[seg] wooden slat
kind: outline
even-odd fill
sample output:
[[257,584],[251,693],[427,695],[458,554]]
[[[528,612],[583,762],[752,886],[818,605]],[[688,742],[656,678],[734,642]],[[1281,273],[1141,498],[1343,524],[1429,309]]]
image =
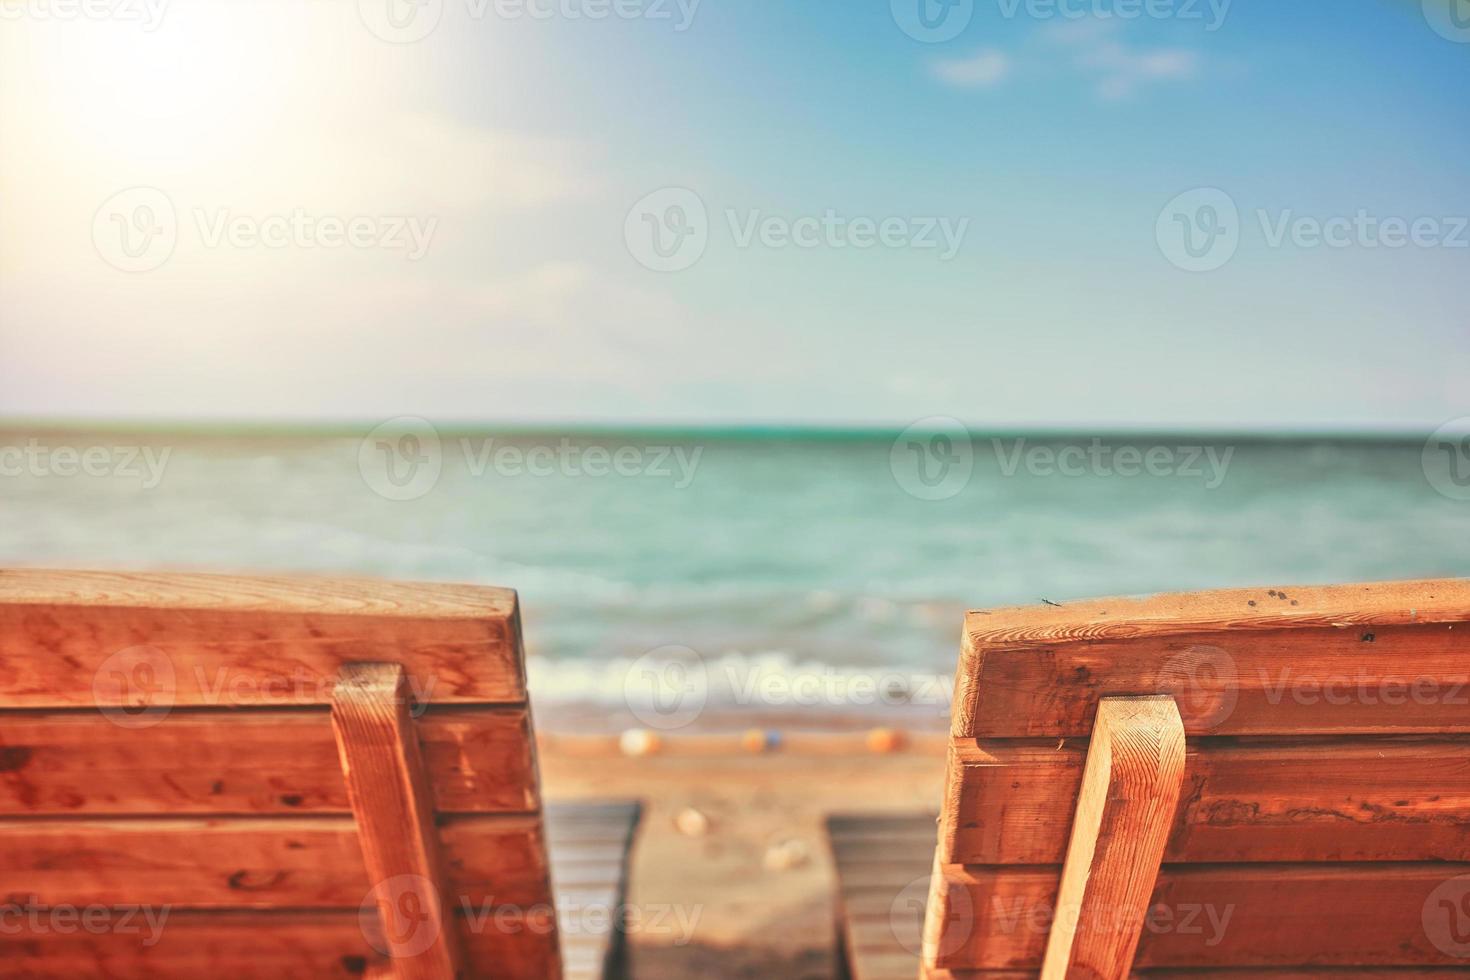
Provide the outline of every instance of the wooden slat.
[[[351,817],[313,818],[142,818],[122,820],[19,820],[0,823],[0,895],[33,896],[45,904],[133,902],[181,907],[256,908],[359,908],[371,886]],[[537,816],[464,816],[445,820],[440,832],[450,887],[458,904],[465,898],[477,907],[486,900],[529,907],[549,901],[547,865]]]
[[455,980],[463,960],[455,931],[446,924],[455,914],[442,859],[431,791],[411,713],[413,706],[405,670],[398,664],[364,663],[344,666],[333,695],[331,717],[368,879],[397,980]]
[[[1465,961],[1438,947],[1426,932],[1423,919],[1426,900],[1447,880],[1470,872],[1470,864],[1362,864],[1236,865],[1165,865],[1151,899],[1151,919],[1142,936],[1135,962],[1138,969],[1223,966],[1238,967],[1434,966],[1466,966]],[[951,906],[965,909],[964,938],[938,964],[949,969],[1039,969],[1056,904],[1059,869],[944,865],[944,879],[965,897]]]
[[28,925],[0,938],[0,957],[6,975],[38,980],[75,980],[80,977],[103,977],[136,980],[147,977],[163,980],[197,980],[211,978],[235,980],[316,980],[323,977],[344,980],[363,977],[370,969],[387,963],[373,948],[357,912],[317,913],[204,913],[151,909],[155,924],[162,915],[162,929],[149,925],[140,911],[125,919],[123,913],[115,913],[104,931],[54,928],[44,917],[39,930]]
[[[1470,736],[1384,737],[1194,740],[1187,745],[1184,788],[1164,859],[1175,862],[1429,860],[1470,861]],[[1051,741],[961,740],[952,747],[960,794],[941,859],[952,864],[1049,864],[1063,861],[1072,810],[1080,787],[1087,744],[1084,740]]]
[[[1098,708],[1059,888],[1058,915],[1050,931],[1042,968],[1042,980],[1062,980],[1077,975],[1114,980],[1123,980],[1131,968],[1177,804],[1184,767],[1185,745],[1182,723],[1171,697],[1105,698]],[[932,948],[940,948],[942,937],[936,936]]]
[[955,737],[1085,737],[1101,697],[1150,693],[1175,694],[1189,735],[1276,734],[1427,733],[1470,732],[1470,582],[1447,580],[1340,587],[1236,590],[1139,600],[1109,599],[1052,607],[972,612],[967,617],[952,723]]
[[642,808],[634,802],[609,803],[565,803],[549,806],[546,812],[546,835],[559,920],[564,979],[569,980],[597,980],[613,972],[622,952],[623,924],[620,914],[623,909],[629,850]]
[[[1155,969],[1139,971],[1137,975],[1145,980],[1324,980],[1325,972],[1321,969],[1282,969],[1251,967],[1235,969]],[[1470,967],[1333,967],[1330,976],[1344,980],[1464,980],[1470,973]]]
[[0,570],[0,702],[9,707],[127,707],[151,709],[154,715],[177,706],[303,705],[329,703],[336,676],[345,663],[372,660],[404,664],[417,700],[428,702],[520,703],[525,699],[519,620],[514,592],[469,586],[342,580],[121,573]]
[[[147,728],[122,728],[97,711],[0,711],[0,815],[247,814],[350,813],[328,712],[322,708],[257,711],[180,709]],[[528,712],[524,707],[475,707],[431,705],[416,724],[438,811],[452,813],[530,812],[537,808]]]
[[935,837],[934,814],[887,814],[883,815],[831,815],[826,822],[837,878],[838,943],[851,980],[913,980],[919,970],[924,897],[928,894],[928,877],[932,868]]
[[[1289,969],[1252,967],[1241,969],[1152,969],[1135,971],[1132,976],[1141,980],[1464,980],[1470,973],[1470,968],[1440,967],[1395,967],[1373,968],[1333,967],[1329,972],[1319,968]],[[926,980],[1036,980],[1037,971],[1017,970],[941,970],[925,970],[921,975]],[[891,980],[913,980],[913,971],[895,977]]]
[[[330,912],[195,912],[171,910],[164,920],[161,933],[110,930],[89,932],[48,927],[0,937],[0,962],[5,976],[37,980],[75,980],[79,977],[106,977],[121,980],[199,980],[204,977],[225,980],[355,980],[388,970],[391,965],[374,948],[383,941],[375,923],[355,910]],[[487,923],[476,929],[461,917],[457,925],[466,956],[466,975],[504,980],[546,980],[557,975],[556,951],[539,931],[524,927],[500,930]]]

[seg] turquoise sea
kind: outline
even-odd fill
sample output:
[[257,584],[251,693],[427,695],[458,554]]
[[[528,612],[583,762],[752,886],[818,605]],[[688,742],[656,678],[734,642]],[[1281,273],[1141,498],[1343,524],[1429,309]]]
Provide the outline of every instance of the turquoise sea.
[[964,608],[1178,589],[1470,575],[1470,503],[1437,471],[1423,441],[1209,439],[1186,436],[1031,436],[770,432],[489,433],[424,427],[411,420],[364,434],[197,434],[31,431],[0,432],[0,564],[316,572],[477,582],[515,587],[522,596],[536,708],[553,724],[575,706],[628,707],[630,669],[694,659],[709,674],[708,702],[820,714],[865,706],[843,679],[876,676],[900,688],[951,675]]

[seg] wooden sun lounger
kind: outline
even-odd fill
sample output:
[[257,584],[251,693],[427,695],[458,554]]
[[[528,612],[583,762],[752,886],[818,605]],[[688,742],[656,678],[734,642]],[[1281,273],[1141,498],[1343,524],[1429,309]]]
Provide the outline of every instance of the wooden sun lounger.
[[[558,978],[599,976],[615,954],[626,854],[638,814],[636,804],[550,808],[543,825],[516,596],[506,589],[355,581],[41,571],[0,571],[0,974],[7,977],[212,978]],[[557,904],[573,911],[571,929],[558,930]],[[603,915],[579,916],[590,904],[607,906]]]
[[[958,672],[945,792],[936,829],[931,817],[835,818],[828,824],[840,883],[842,950],[853,977],[1008,978],[1430,978],[1470,976],[1470,581],[1448,580],[1311,588],[1240,590],[969,613]],[[914,879],[931,881],[923,934],[914,935]],[[932,863],[911,841],[934,834]]]

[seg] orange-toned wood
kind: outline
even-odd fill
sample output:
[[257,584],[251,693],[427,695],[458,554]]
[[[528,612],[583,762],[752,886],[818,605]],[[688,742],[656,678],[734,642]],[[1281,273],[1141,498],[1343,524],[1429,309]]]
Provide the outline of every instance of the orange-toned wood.
[[[1470,861],[1470,736],[1193,739],[1187,744],[1184,784],[1164,860],[1173,862],[1429,860]],[[959,740],[951,755],[959,796],[941,828],[941,859],[947,863],[1056,864],[1065,857],[1068,827],[1082,781],[1086,740]]]
[[[355,909],[334,911],[212,912],[170,910],[156,932],[139,912],[125,924],[98,932],[44,927],[0,939],[3,976],[37,980],[74,980],[98,976],[126,980],[322,980],[360,980],[374,970],[390,978],[392,966],[373,946],[382,943],[374,923]],[[468,976],[503,980],[545,980],[558,975],[559,964],[542,925],[512,931],[460,921]],[[153,909],[155,925],[163,910]]]
[[373,898],[396,976],[402,980],[454,980],[462,964],[452,892],[446,887],[431,794],[411,713],[412,701],[406,672],[398,664],[366,663],[344,666],[332,703],[332,721]]
[[967,614],[952,722],[955,737],[1085,737],[1101,697],[1153,693],[1174,694],[1189,735],[1470,732],[1470,583],[1458,579],[1318,588],[1272,588],[1080,602],[1051,607],[978,611]]
[[1051,929],[1041,972],[1042,980],[1061,980],[1076,976],[1123,980],[1131,968],[1177,804],[1184,766],[1185,742],[1182,723],[1171,697],[1105,698],[1098,707],[1061,878],[1056,917]]
[[514,592],[466,586],[343,580],[0,569],[0,643],[6,669],[0,671],[0,702],[9,707],[148,707],[159,713],[179,706],[286,706],[329,703],[339,669],[349,662],[371,660],[403,664],[416,699],[425,702],[519,703],[526,697]]
[[[357,908],[371,885],[352,817],[326,817],[165,818],[22,820],[0,825],[0,895],[22,894],[48,904],[164,903],[177,908]],[[548,864],[538,815],[474,815],[446,819],[438,831],[454,907],[489,901],[531,907],[548,901]]]
[[[194,814],[198,815],[347,814],[350,808],[327,709],[292,708],[275,711],[176,709],[146,728],[119,727],[101,713],[77,711],[19,711],[6,713],[0,725],[0,814],[75,815]],[[429,705],[416,725],[439,813],[534,812],[538,806],[529,716],[524,706]]]
[[[1380,863],[1164,865],[1149,904],[1150,917],[1138,946],[1136,968],[1316,968],[1329,977],[1345,966],[1467,966],[1452,947],[1441,947],[1425,929],[1425,904],[1447,881],[1470,873],[1468,864]],[[1023,868],[950,865],[940,872],[969,916],[967,934],[938,964],[947,969],[1039,969],[1057,905],[1059,870],[1053,866]]]

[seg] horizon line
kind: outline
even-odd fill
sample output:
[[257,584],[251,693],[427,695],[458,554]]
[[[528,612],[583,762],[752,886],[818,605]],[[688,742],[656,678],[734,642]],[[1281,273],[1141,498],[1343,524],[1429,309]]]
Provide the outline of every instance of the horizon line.
[[[458,418],[435,421],[425,416],[406,414],[379,419],[222,419],[36,417],[0,417],[0,433],[127,432],[171,433],[188,436],[361,436],[396,418],[423,418],[442,434],[453,436],[475,434],[592,436],[639,433],[729,439],[797,440],[801,439],[850,440],[893,439],[922,422],[949,418],[935,415],[909,423],[873,422],[840,423],[773,421],[712,422],[708,421],[466,419]],[[1261,441],[1342,440],[1359,441],[1421,441],[1435,432],[1436,425],[1367,426],[1350,424],[1285,426],[1243,425],[1197,426],[1114,422],[1100,423],[973,424],[957,419],[972,438],[1025,437],[1058,439],[1084,437],[1183,437]],[[938,433],[953,430],[933,425],[918,431]]]

